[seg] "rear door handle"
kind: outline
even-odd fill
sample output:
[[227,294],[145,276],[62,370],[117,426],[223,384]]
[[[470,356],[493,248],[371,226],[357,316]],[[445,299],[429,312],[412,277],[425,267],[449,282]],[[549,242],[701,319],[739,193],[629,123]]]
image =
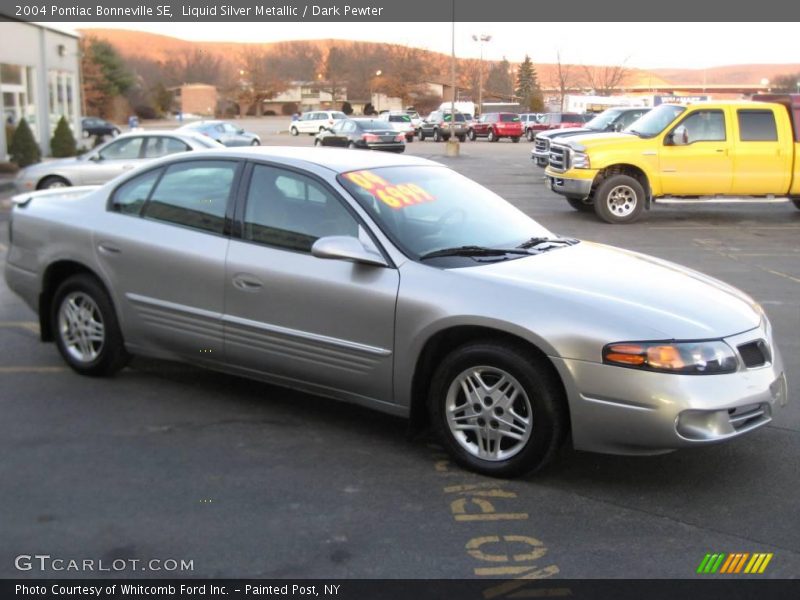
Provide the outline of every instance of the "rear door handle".
[[257,291],[263,287],[263,283],[259,280],[251,275],[240,274],[234,276],[232,281],[234,286],[244,291]]

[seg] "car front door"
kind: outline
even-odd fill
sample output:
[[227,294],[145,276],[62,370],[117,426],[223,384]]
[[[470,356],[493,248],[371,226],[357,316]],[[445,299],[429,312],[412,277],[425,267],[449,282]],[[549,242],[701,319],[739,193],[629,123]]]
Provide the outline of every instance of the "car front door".
[[104,217],[106,221],[95,233],[94,242],[97,257],[110,282],[126,341],[133,350],[141,349],[150,354],[178,357],[201,363],[217,364],[223,362],[222,325],[226,255],[229,243],[224,226],[228,207],[241,164],[232,160],[207,159],[176,162],[167,167],[150,170],[129,180],[114,191]]
[[119,175],[138,166],[140,163],[144,140],[143,136],[132,136],[112,141],[91,153],[85,162],[86,168],[82,170],[82,183],[88,185],[95,185],[102,184]]
[[345,235],[359,237],[368,244],[373,243],[338,194],[318,180],[300,172],[263,164],[254,164],[251,168],[249,187],[242,197],[241,238],[231,240],[226,269],[224,329],[226,356],[230,364],[246,373],[258,373],[283,383],[339,397],[366,398],[391,401],[395,304],[399,285],[399,274],[394,268],[365,265],[345,260],[317,258],[311,254],[311,246],[320,236]]
[[686,114],[664,137],[659,155],[659,159],[663,193],[667,195],[686,196],[721,195],[729,194],[732,188],[733,174],[733,161],[727,136],[725,113],[720,109],[699,109]]

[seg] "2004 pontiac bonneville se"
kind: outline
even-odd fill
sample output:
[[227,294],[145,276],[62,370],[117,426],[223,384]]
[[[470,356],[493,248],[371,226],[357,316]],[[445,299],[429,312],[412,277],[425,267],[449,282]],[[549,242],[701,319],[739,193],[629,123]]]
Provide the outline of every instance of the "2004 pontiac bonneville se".
[[109,375],[124,367],[131,354],[177,359],[407,416],[427,415],[452,456],[462,465],[488,475],[513,476],[542,467],[570,431],[575,448],[612,453],[651,454],[730,439],[770,422],[774,408],[787,402],[786,380],[769,321],[760,307],[744,293],[700,273],[645,255],[554,235],[489,190],[439,164],[419,158],[329,149],[258,148],[202,152],[168,157],[98,188],[34,192],[15,197],[5,275],[9,286],[39,313],[42,340],[54,340],[65,361],[80,374]]

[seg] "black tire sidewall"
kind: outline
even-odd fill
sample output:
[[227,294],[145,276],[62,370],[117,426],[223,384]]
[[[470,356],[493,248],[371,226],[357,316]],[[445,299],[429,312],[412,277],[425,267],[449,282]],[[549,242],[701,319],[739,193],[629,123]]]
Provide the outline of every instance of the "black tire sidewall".
[[583,200],[578,198],[574,198],[566,197],[568,204],[574,209],[580,212],[593,212],[594,208],[592,203],[588,203]]
[[38,189],[43,189],[41,190],[49,189],[51,184],[54,182],[63,182],[67,187],[71,187],[71,183],[62,177],[58,176],[47,176],[42,182]]
[[[534,359],[530,358],[521,346],[491,342],[476,342],[459,347],[448,355],[435,371],[429,390],[428,406],[432,424],[444,446],[457,463],[466,468],[489,476],[502,477],[513,477],[537,470],[546,464],[553,456],[563,440],[568,420],[560,386],[551,373]],[[534,428],[530,439],[521,451],[507,460],[494,462],[479,459],[465,450],[453,436],[446,421],[445,407],[447,392],[454,378],[467,369],[475,366],[492,366],[502,369],[515,377],[525,390],[531,403]]]
[[[125,349],[123,339],[112,302],[104,288],[95,277],[85,274],[79,274],[68,278],[56,290],[51,308],[51,320],[56,345],[61,355],[70,367],[77,372],[85,375],[96,376],[111,375],[123,367],[128,361],[130,357]],[[64,299],[69,293],[79,291],[91,297],[97,306],[102,316],[106,339],[99,355],[92,363],[81,363],[71,357],[65,347],[59,331],[58,320],[59,309]]]
[[[621,224],[634,222],[640,217],[644,209],[645,197],[645,193],[644,188],[638,180],[628,175],[618,174],[610,177],[601,183],[596,190],[593,203],[595,212],[600,219],[608,223],[615,224]],[[625,185],[634,190],[637,200],[636,205],[633,211],[630,215],[621,218],[616,216],[608,209],[607,198],[609,192],[615,187],[621,185]]]

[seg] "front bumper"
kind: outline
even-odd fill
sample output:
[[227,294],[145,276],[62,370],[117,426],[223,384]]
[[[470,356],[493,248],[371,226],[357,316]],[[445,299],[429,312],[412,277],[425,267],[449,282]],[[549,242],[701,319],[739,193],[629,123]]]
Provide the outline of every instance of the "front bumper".
[[554,192],[566,196],[584,199],[589,198],[593,183],[593,179],[578,179],[561,177],[556,174],[546,171],[546,185]]
[[721,442],[737,437],[769,423],[775,410],[787,404],[787,385],[780,354],[762,329],[725,339],[733,348],[756,339],[767,339],[771,348],[771,360],[763,366],[723,375],[678,375],[645,371],[570,359],[553,359],[567,390],[571,417],[573,442],[576,449],[616,454],[658,454],[681,448]]

